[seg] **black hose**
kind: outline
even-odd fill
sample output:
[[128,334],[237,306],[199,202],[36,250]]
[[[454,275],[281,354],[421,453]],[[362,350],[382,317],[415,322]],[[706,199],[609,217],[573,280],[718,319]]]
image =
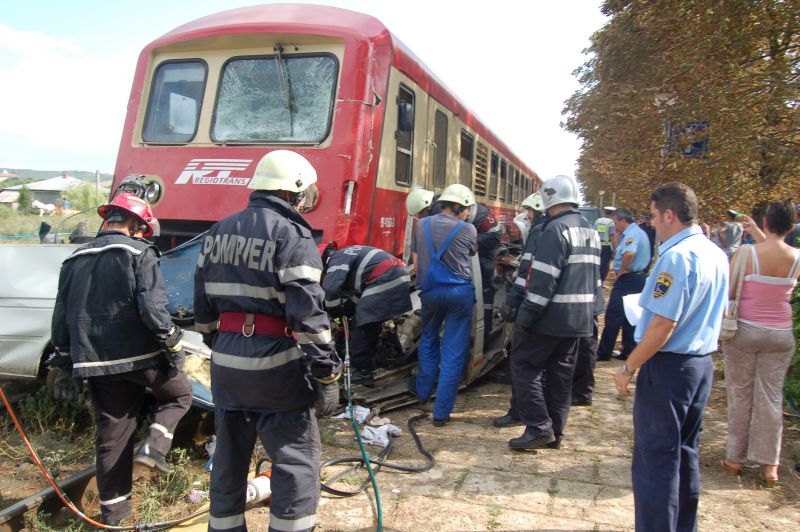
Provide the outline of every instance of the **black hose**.
[[[408,466],[384,461],[390,454],[393,446],[392,441],[377,455],[369,459],[370,463],[376,465],[375,473],[379,472],[382,467],[407,473],[420,473],[432,469],[435,465],[435,459],[431,453],[423,447],[422,442],[414,427],[414,423],[428,417],[427,413],[412,416],[407,422],[408,430],[415,442],[417,449],[426,459],[426,464],[419,466]],[[356,495],[364,491],[370,483],[369,477],[354,491],[339,490],[328,486],[348,474],[364,466],[364,460],[362,456],[349,456],[326,461],[321,466],[321,470],[334,465],[349,463],[354,464],[338,473],[328,481],[321,483],[321,490],[334,495],[345,497]]]

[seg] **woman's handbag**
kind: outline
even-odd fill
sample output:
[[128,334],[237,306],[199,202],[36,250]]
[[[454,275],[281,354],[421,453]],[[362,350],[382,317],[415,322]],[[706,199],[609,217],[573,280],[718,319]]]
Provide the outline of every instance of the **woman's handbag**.
[[730,283],[736,282],[736,290],[734,299],[729,300],[727,315],[722,321],[722,325],[719,338],[722,341],[727,341],[732,339],[736,334],[738,327],[737,321],[738,313],[738,308],[742,286],[745,275],[745,268],[750,251],[750,245],[742,245],[739,249],[736,262],[734,266],[732,277]]

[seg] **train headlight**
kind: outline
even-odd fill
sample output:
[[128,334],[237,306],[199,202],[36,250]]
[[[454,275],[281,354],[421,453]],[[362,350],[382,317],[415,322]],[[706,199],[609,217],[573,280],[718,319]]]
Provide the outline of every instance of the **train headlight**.
[[161,196],[162,189],[160,184],[156,181],[152,181],[148,183],[144,192],[144,198],[149,204],[153,204],[159,200]]
[[299,212],[304,213],[309,212],[316,208],[319,202],[319,190],[315,184],[311,184],[305,191],[305,196],[303,202],[299,206]]

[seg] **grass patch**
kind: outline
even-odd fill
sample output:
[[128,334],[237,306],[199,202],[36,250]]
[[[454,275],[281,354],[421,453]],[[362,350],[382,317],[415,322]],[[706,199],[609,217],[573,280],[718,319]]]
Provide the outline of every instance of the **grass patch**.
[[456,479],[454,489],[454,493],[458,493],[462,489],[465,482],[469,474],[469,469],[463,469],[458,478]]
[[561,491],[558,487],[558,480],[554,478],[550,480],[550,486],[547,491],[550,495],[555,495],[557,494]]
[[498,505],[492,505],[489,511],[490,516],[489,520],[486,525],[489,530],[494,530],[499,528],[500,524],[497,518],[502,514],[502,508]]

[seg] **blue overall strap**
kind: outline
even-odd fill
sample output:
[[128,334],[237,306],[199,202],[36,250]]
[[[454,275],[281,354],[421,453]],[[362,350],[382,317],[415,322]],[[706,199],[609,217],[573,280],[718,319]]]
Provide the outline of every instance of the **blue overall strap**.
[[434,248],[430,231],[430,218],[423,219],[423,224],[429,249],[432,257],[439,261],[446,250],[461,228],[466,223],[463,221],[459,221],[448,236],[441,246],[438,251]]

